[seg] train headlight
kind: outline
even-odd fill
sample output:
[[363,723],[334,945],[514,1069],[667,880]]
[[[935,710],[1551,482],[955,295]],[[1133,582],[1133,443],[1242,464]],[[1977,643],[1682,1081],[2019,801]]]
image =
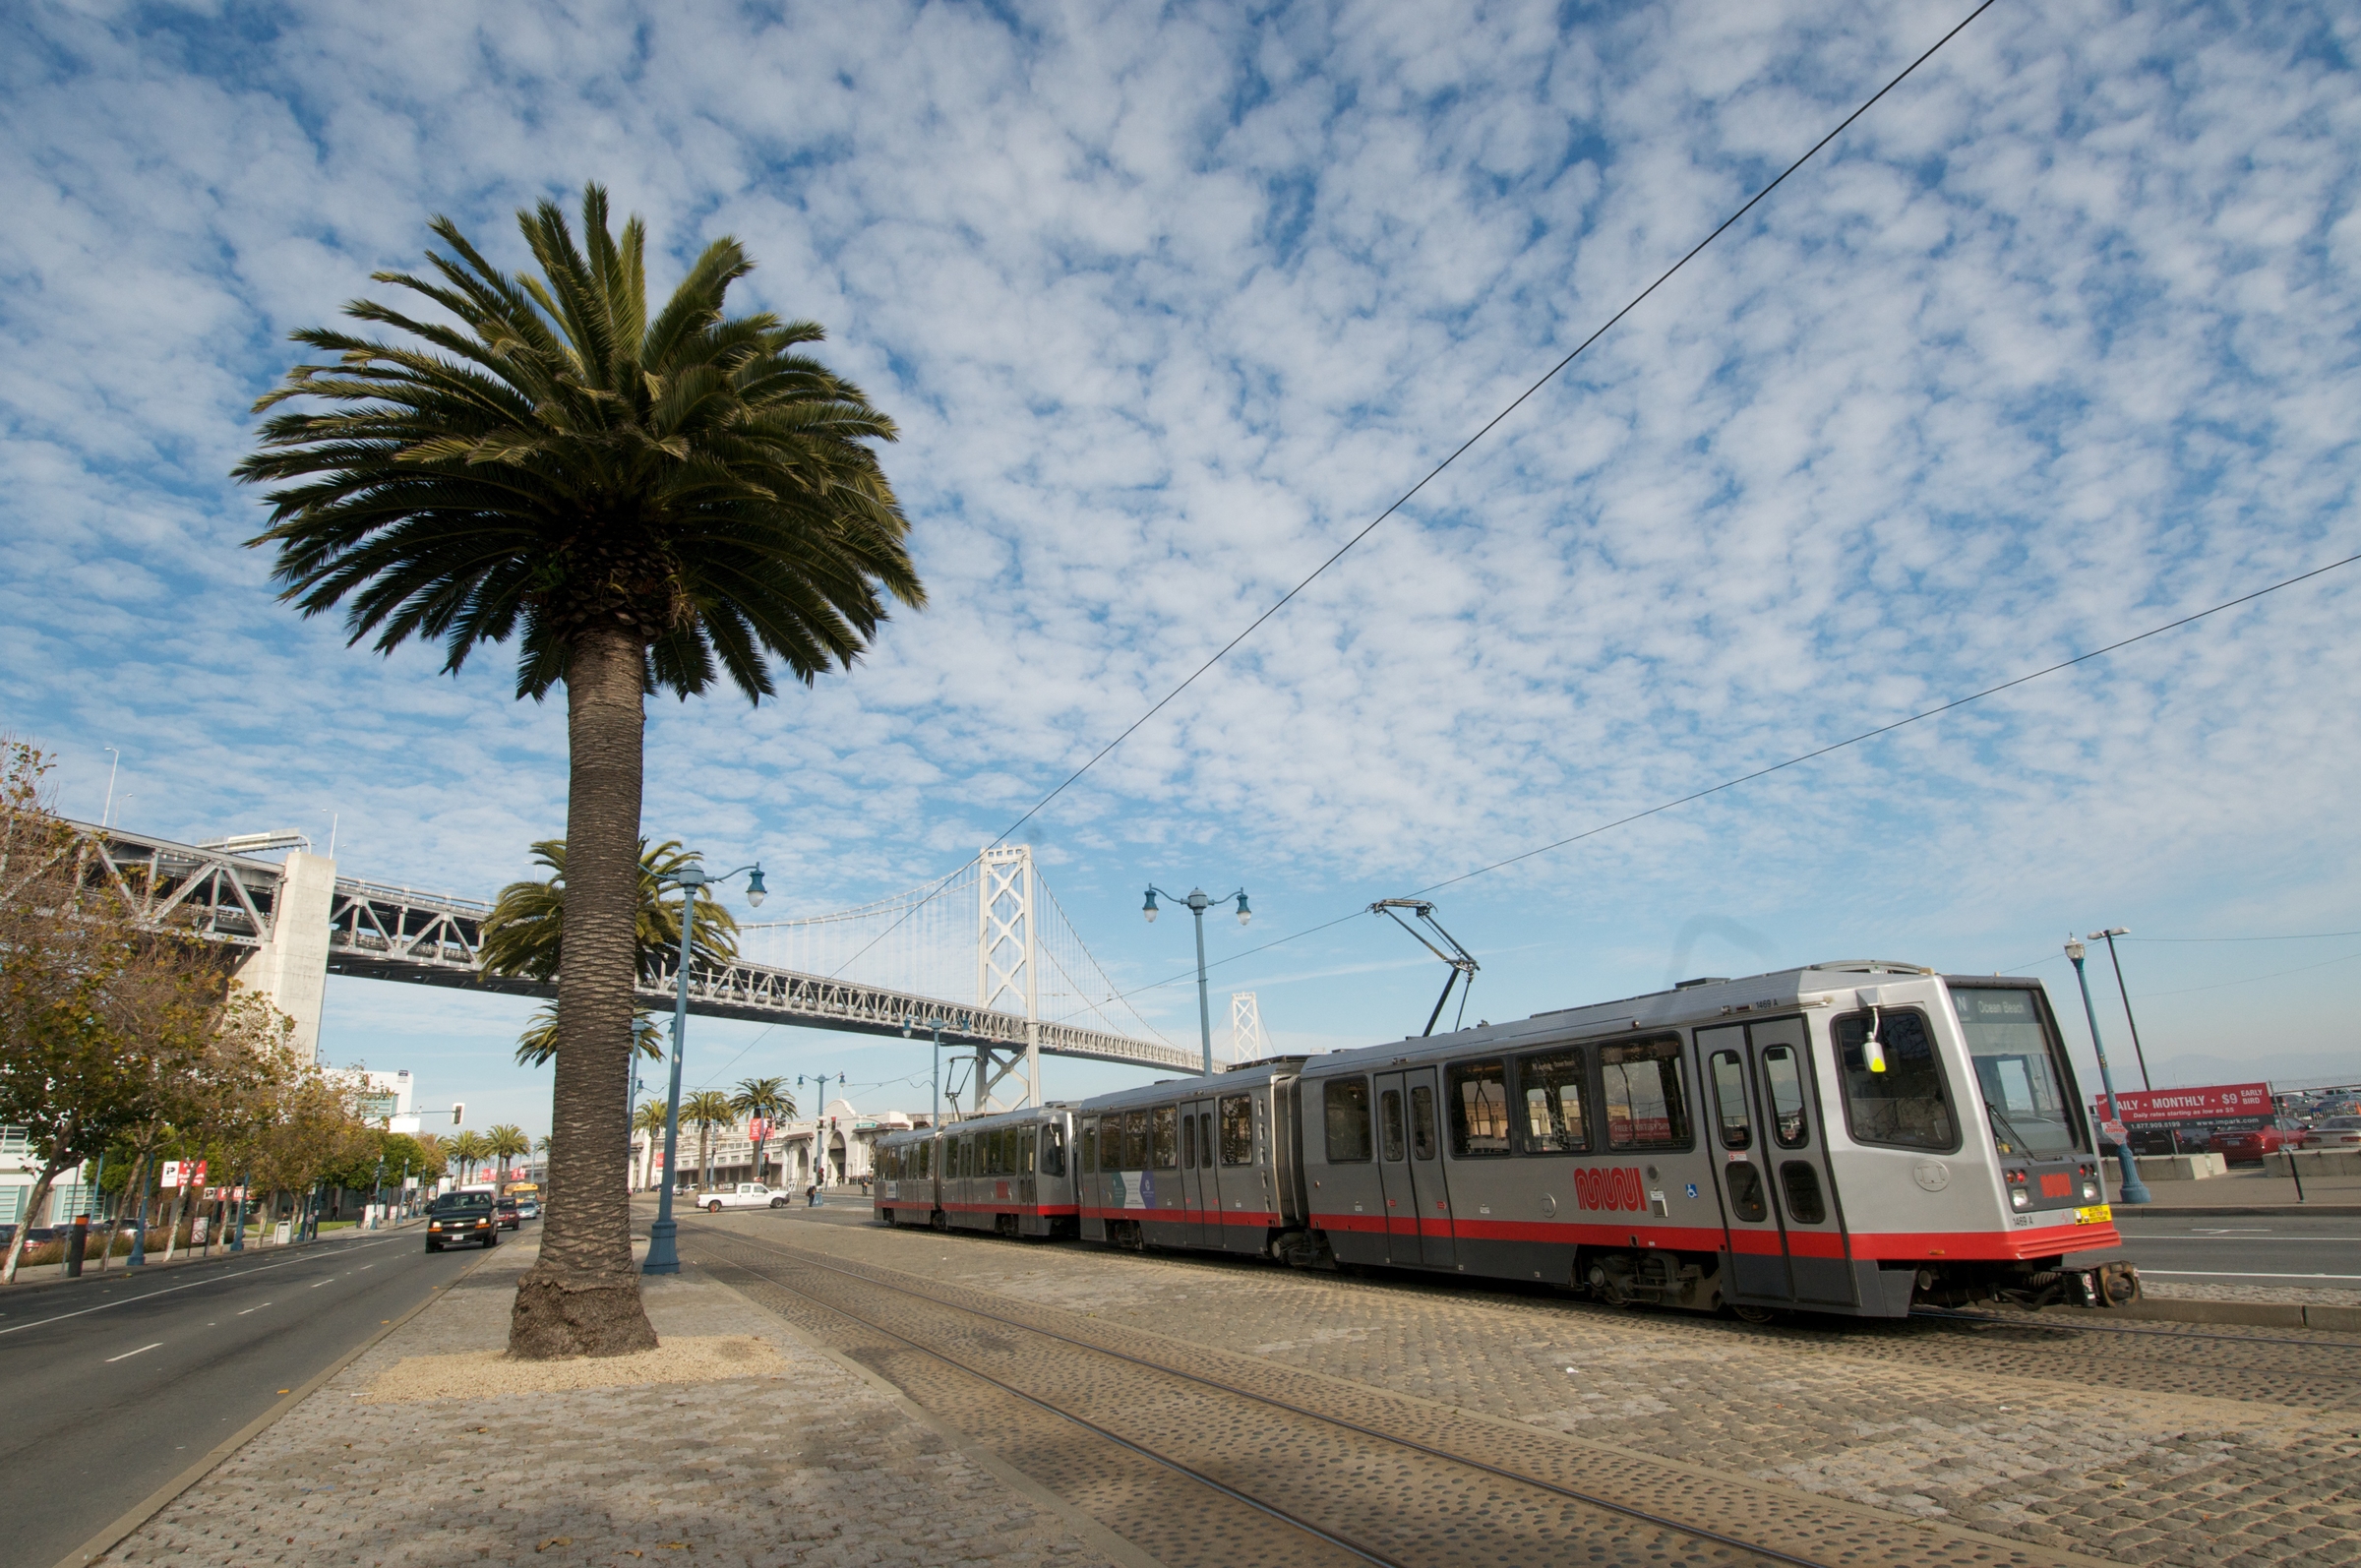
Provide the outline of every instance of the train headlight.
[[2082,1185],[2082,1197],[2087,1202],[2097,1202],[2100,1197],[2099,1187],[2094,1181],[2085,1180]]
[[2029,1194],[2024,1187],[2011,1187],[2009,1195],[2013,1209],[2024,1210],[2029,1206]]

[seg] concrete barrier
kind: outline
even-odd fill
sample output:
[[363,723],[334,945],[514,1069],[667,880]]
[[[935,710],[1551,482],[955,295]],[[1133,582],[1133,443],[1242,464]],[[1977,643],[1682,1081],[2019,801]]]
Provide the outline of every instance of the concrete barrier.
[[2148,1182],[2196,1180],[2226,1176],[2228,1172],[2225,1158],[2221,1154],[2209,1152],[2137,1157],[2138,1168],[2143,1180]]
[[2299,1173],[2291,1162],[2300,1161],[2300,1175],[2307,1179],[2323,1176],[2361,1175],[2361,1150],[2319,1150],[2315,1151],[2277,1152],[2266,1156],[2264,1162],[2266,1173],[2283,1178]]

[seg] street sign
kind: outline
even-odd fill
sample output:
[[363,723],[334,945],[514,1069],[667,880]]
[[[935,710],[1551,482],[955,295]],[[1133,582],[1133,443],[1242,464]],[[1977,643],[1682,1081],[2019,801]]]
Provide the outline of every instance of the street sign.
[[183,1184],[181,1175],[183,1162],[176,1160],[169,1160],[162,1163],[159,1185],[164,1188],[178,1188]]

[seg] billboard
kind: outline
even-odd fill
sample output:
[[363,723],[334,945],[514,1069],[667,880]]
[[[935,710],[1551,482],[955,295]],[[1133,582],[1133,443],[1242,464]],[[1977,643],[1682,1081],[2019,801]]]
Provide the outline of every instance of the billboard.
[[[2252,1083],[2118,1093],[2115,1097],[2122,1120],[2128,1125],[2196,1121],[2218,1121],[2236,1118],[2270,1118],[2274,1109],[2268,1083]],[[2104,1096],[2093,1096],[2093,1118],[2103,1116],[2105,1106]]]

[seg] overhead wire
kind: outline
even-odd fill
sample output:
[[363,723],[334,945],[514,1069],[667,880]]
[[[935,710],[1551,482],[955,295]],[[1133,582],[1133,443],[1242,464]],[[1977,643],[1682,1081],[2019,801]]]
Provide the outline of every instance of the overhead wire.
[[[1437,881],[1405,896],[1419,897],[1478,877],[1851,748],[2205,620],[2360,562],[2359,552],[2028,673],[1786,759],[1738,775]],[[1206,966],[1210,970],[1302,938],[1359,917],[1366,908],[1357,910]],[[1194,976],[1193,969],[1126,994],[1127,997]]]

